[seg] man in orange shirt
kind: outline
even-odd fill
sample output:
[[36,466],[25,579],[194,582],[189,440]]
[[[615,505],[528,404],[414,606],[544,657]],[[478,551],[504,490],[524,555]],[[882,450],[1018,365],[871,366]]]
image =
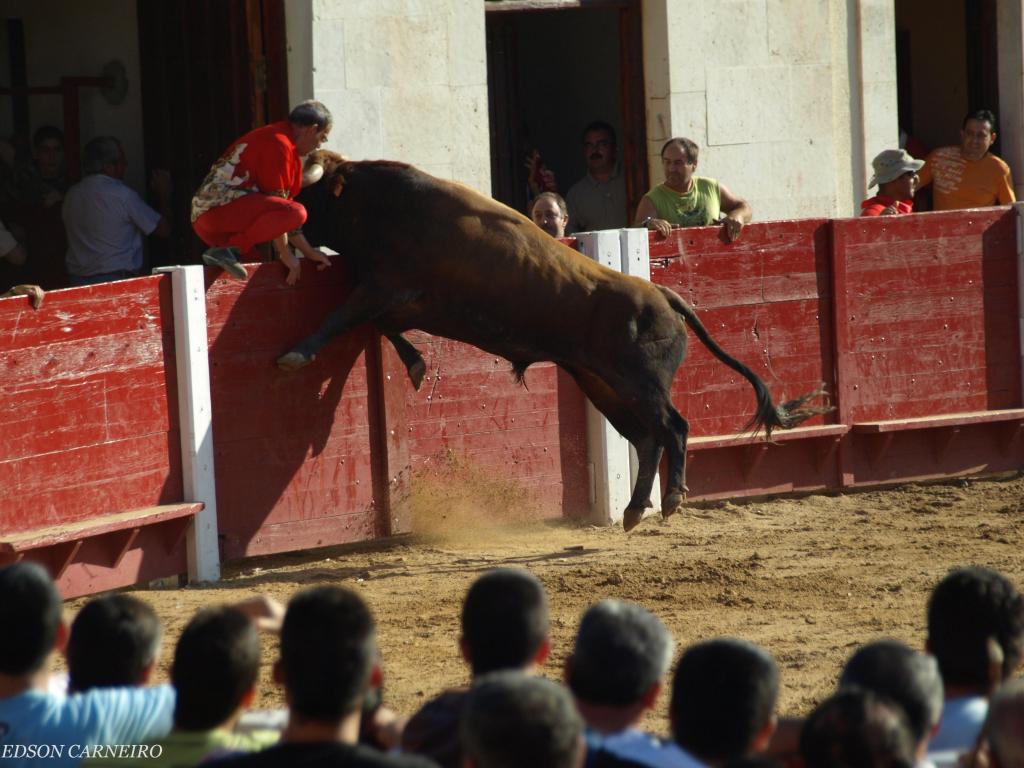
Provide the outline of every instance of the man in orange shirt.
[[960,145],[939,148],[929,154],[919,174],[919,189],[933,183],[933,209],[939,211],[1010,204],[1016,200],[1009,166],[1001,159],[988,151],[996,139],[994,114],[988,110],[978,110],[967,115],[962,125]]

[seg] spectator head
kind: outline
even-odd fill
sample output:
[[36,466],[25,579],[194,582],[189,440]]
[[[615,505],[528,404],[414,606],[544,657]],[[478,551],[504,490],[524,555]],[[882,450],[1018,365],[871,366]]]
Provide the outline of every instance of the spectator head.
[[185,731],[208,731],[229,723],[235,715],[250,704],[255,694],[260,662],[260,643],[255,625],[245,614],[231,607],[212,607],[198,612],[187,625],[178,640],[170,673],[171,681],[176,691],[175,727]]
[[687,649],[677,664],[673,681],[670,716],[674,741],[703,762],[717,764],[762,751],[770,740],[776,721],[774,712],[779,692],[779,670],[772,657],[763,649],[746,641],[730,638],[720,638],[696,644]]
[[534,199],[531,208],[531,217],[536,225],[553,237],[560,238],[565,237],[565,230],[568,223],[568,210],[565,200],[556,192],[543,192]]
[[677,137],[669,140],[664,144],[661,150],[661,158],[665,179],[665,184],[676,191],[684,192],[688,189],[698,163],[699,151],[698,144],[687,138]]
[[936,657],[947,693],[952,696],[973,693],[985,695],[1003,680],[1008,679],[1017,668],[1024,653],[1024,599],[1010,581],[996,571],[982,567],[973,566],[953,570],[936,586],[930,597],[927,610],[928,650]]
[[38,169],[43,178],[54,178],[62,174],[64,170],[64,136],[62,131],[53,125],[42,125],[33,133],[32,153]]
[[961,151],[964,157],[970,160],[979,160],[986,154],[997,138],[996,128],[997,122],[993,112],[985,108],[968,113],[963,120],[961,132]]
[[924,166],[924,161],[915,159],[902,149],[890,149],[880,153],[872,160],[873,175],[868,184],[869,188],[878,185],[880,194],[886,195],[898,200],[912,199],[916,191],[918,179],[917,172]]
[[0,674],[12,677],[26,677],[39,672],[44,666],[51,651],[63,645],[67,635],[62,620],[62,603],[53,581],[44,568],[35,563],[20,561],[0,569],[0,627],[7,628],[0,632]]
[[299,155],[306,155],[315,150],[327,139],[333,124],[333,116],[323,103],[313,100],[307,100],[297,105],[288,116],[292,127],[292,137],[296,146],[296,150]]
[[800,736],[799,749],[805,768],[913,768],[916,763],[915,757],[916,745],[904,712],[898,705],[888,702],[869,691],[852,687],[841,690],[818,706],[803,724]]
[[149,682],[159,654],[161,635],[160,623],[152,607],[146,602],[125,594],[110,594],[91,599],[81,608],[72,622],[66,650],[69,678],[69,692],[83,692],[93,688],[144,685]]
[[913,737],[921,750],[925,750],[932,731],[938,726],[943,706],[943,687],[937,663],[933,657],[915,650],[896,640],[881,640],[864,645],[851,656],[840,675],[839,688],[855,686],[872,692],[899,705],[907,716]]
[[996,691],[991,700],[985,729],[987,737],[992,768],[1024,768],[1024,679],[1017,679],[1005,683]]
[[281,630],[280,659],[275,667],[275,679],[284,686],[291,715],[310,721],[329,724],[338,723],[359,710],[372,677],[377,671],[377,651],[374,619],[364,601],[357,594],[341,588],[324,586],[300,591],[289,602]]
[[524,765],[533,768],[577,768],[581,766],[584,753],[582,737],[583,724],[567,691],[556,683],[517,671],[506,670],[485,675],[475,681],[464,707],[460,733],[467,764],[471,768],[517,768]]
[[591,704],[615,708],[630,708],[641,704],[639,712],[652,706],[671,663],[673,648],[671,635],[659,619],[640,605],[608,598],[594,604],[585,613],[580,623],[571,656],[566,660],[566,683],[577,700]]
[[82,161],[83,173],[87,175],[102,173],[117,179],[122,179],[127,165],[126,158],[119,140],[111,136],[100,136],[92,139],[83,147]]
[[607,174],[614,170],[617,151],[617,142],[615,130],[611,125],[603,121],[593,121],[584,128],[581,134],[581,142],[588,171],[593,174]]
[[542,665],[549,651],[547,598],[543,586],[538,579],[526,570],[501,568],[486,572],[473,583],[467,593],[462,609],[460,646],[463,656],[470,665],[474,676],[505,669],[524,669],[535,663]]

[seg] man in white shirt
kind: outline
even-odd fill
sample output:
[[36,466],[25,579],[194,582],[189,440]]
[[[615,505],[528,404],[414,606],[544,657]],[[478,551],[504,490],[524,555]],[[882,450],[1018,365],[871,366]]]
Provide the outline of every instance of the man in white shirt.
[[127,162],[120,142],[114,137],[100,136],[87,143],[83,152],[83,167],[87,176],[68,190],[63,205],[62,213],[67,233],[68,247],[66,262],[71,286],[80,286],[139,276],[143,270],[143,238],[151,234],[166,237],[170,232],[170,176],[166,171],[154,170],[150,185],[159,198],[160,213],[153,209],[123,181]]

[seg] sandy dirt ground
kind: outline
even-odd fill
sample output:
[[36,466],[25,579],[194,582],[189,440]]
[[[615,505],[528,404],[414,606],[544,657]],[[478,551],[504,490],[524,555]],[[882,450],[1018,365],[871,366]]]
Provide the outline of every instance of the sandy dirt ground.
[[[506,487],[460,492],[451,483],[413,500],[416,533],[379,543],[254,559],[229,568],[223,583],[167,591],[139,590],[136,594],[152,602],[167,628],[159,675],[165,680],[174,642],[193,611],[203,606],[266,593],[284,602],[299,588],[322,584],[338,584],[363,594],[376,614],[385,667],[385,701],[400,712],[411,713],[442,688],[464,683],[468,675],[456,652],[461,596],[478,573],[497,566],[526,567],[539,577],[549,592],[553,651],[543,674],[558,679],[580,615],[591,602],[607,596],[640,602],[659,616],[674,634],[678,652],[695,641],[721,635],[741,636],[762,645],[775,656],[782,670],[781,713],[804,714],[830,692],[842,663],[860,642],[890,636],[921,648],[925,634],[925,605],[930,589],[952,566],[980,563],[1002,571],[1024,587],[1024,477],[1018,476],[837,495],[695,505],[664,523],[649,517],[634,531],[536,520],[536,511]],[[277,641],[272,635],[265,639],[260,706],[280,706],[282,698],[269,677]],[[665,731],[666,694],[644,724],[654,731]],[[82,600],[67,605],[72,612]]]

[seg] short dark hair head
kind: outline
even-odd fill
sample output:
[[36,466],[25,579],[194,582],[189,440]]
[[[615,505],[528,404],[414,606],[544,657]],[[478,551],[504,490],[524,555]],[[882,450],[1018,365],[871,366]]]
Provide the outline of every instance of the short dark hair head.
[[477,578],[468,591],[463,605],[461,621],[463,640],[467,647],[473,674],[478,675],[498,670],[522,668],[533,660],[548,634],[548,610],[546,594],[540,580],[524,569],[499,568],[488,572]]
[[371,612],[361,597],[353,592],[338,587],[322,586],[300,591],[289,602],[282,628],[280,642],[281,667],[291,711],[311,720],[329,723],[337,722],[359,708],[377,658],[375,624]]
[[585,613],[580,623],[569,665],[568,686],[576,698],[591,704],[620,707],[636,704],[651,687],[663,679],[669,668],[673,652],[672,637],[659,619],[640,605],[609,598],[594,604]]
[[63,147],[64,141],[64,134],[60,129],[52,125],[42,125],[34,131],[32,142],[33,147],[38,147],[44,142],[50,140],[54,140],[59,142]]
[[916,743],[905,715],[901,708],[866,690],[850,687],[839,691],[816,708],[803,724],[800,735],[799,749],[805,768],[912,768],[915,764]]
[[915,650],[896,640],[880,640],[861,646],[848,660],[840,675],[839,688],[854,686],[870,691],[899,705],[906,714],[914,737],[919,742],[926,740],[934,726],[938,724],[942,712],[944,691],[938,667],[934,657]]
[[184,629],[178,641],[170,673],[171,681],[176,690],[175,727],[187,731],[206,731],[222,726],[238,708],[244,696],[257,682],[260,662],[260,642],[255,624],[242,611],[225,606],[204,609],[197,613]]
[[291,123],[302,126],[316,125],[320,130],[333,124],[333,116],[326,106],[319,101],[308,100],[302,102],[292,109],[288,118]]
[[140,685],[145,668],[154,662],[160,647],[161,625],[153,609],[147,602],[125,594],[109,594],[91,599],[78,612],[72,623],[66,651],[69,677],[69,691],[82,692],[92,688]]
[[464,706],[460,729],[464,753],[474,759],[480,768],[518,768],[525,765],[534,768],[574,768],[579,765],[581,756],[583,723],[567,691],[557,683],[517,671],[506,670],[482,676],[475,681]]
[[41,669],[53,648],[62,618],[62,602],[51,577],[42,566],[28,561],[20,561],[0,569],[0,626],[5,628],[0,634],[0,673],[13,676],[21,676],[34,673]]
[[615,129],[607,122],[599,120],[595,120],[585,126],[580,135],[581,143],[585,142],[587,133],[599,131],[604,132],[609,136],[612,148],[617,146],[617,138]]
[[1003,679],[1009,678],[1018,666],[1024,653],[1024,599],[1011,582],[1001,574],[989,568],[970,566],[951,571],[933,590],[927,607],[928,647],[937,660],[946,686],[965,686],[975,688],[987,688],[989,681],[989,639],[998,644],[1003,654]]
[[679,146],[685,154],[690,163],[697,163],[699,155],[699,147],[693,140],[683,137],[673,137],[664,143],[660,151],[660,156],[664,157],[665,152],[671,145],[675,144]]
[[772,719],[779,692],[779,670],[771,656],[763,649],[747,641],[731,638],[718,638],[691,646],[679,660],[674,674],[670,711],[674,739],[681,746],[704,762],[719,762],[744,756],[750,751],[755,736]]
[[122,156],[122,147],[119,140],[112,136],[99,136],[92,139],[84,146],[82,156],[82,164],[83,172],[87,175],[101,173],[106,166],[116,164]]
[[985,109],[979,109],[969,112],[964,118],[962,124],[962,128],[966,128],[968,120],[975,120],[988,123],[989,130],[994,133],[997,129],[997,123],[995,114],[991,110]]

